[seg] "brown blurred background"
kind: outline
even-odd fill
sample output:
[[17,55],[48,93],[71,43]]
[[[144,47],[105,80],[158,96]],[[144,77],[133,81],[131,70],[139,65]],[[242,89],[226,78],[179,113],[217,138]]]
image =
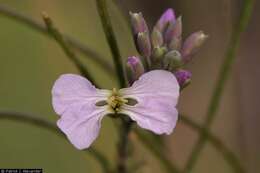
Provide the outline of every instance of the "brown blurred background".
[[[54,81],[61,73],[77,73],[76,69],[68,60],[60,48],[55,42],[41,35],[27,27],[0,15],[0,76],[1,80],[0,91],[0,109],[34,113],[47,120],[55,122],[57,118],[52,109],[50,91]],[[182,94],[179,106],[180,111],[186,114],[198,123],[203,123],[204,117],[222,60],[229,40],[233,24],[237,21],[243,0],[198,0],[194,1],[180,0],[117,0],[126,15],[130,11],[137,12],[141,11],[150,26],[154,24],[164,10],[168,8],[174,8],[177,14],[183,16],[184,36],[201,29],[210,36],[206,44],[196,56],[194,61],[188,67],[193,73],[192,83]],[[260,62],[260,36],[259,13],[260,2],[256,0],[253,14],[247,30],[242,36],[241,44],[234,67],[223,97],[220,110],[211,130],[224,141],[229,148],[235,152],[246,167],[248,173],[256,173],[260,171],[260,130],[259,126],[260,118],[259,95],[260,82],[259,78],[260,72],[259,66]],[[0,123],[0,167],[11,168],[16,167],[34,167],[43,168],[47,173],[62,172],[66,173],[77,172],[101,172],[95,160],[87,155],[74,149],[69,143],[47,131],[19,123],[4,121]],[[62,31],[78,39],[104,56],[108,62],[112,63],[111,55],[107,46],[95,5],[95,0],[46,0],[42,1],[28,0],[0,0],[0,2],[28,15],[34,19],[41,22],[41,12],[46,11]],[[174,134],[166,138],[167,146],[165,150],[176,164],[183,167],[194,143],[198,135],[182,124],[178,124]],[[117,9],[111,0],[107,0],[118,40],[123,57],[137,54],[132,43],[131,33]],[[227,173],[231,172],[230,167],[211,145],[207,145],[204,149],[198,163],[193,172]],[[104,152],[112,160],[116,160],[115,149],[117,139],[115,130],[109,118],[104,119],[101,134],[94,145]],[[154,157],[137,142],[134,158],[142,160],[146,163],[139,172],[163,172]],[[104,88],[113,88],[116,84],[115,77],[110,73],[106,73],[95,64],[82,58],[86,65]]]

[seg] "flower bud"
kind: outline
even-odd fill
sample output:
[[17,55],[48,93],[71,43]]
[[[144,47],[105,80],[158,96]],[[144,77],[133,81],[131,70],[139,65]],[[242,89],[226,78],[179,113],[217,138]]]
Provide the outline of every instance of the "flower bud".
[[151,55],[151,45],[150,38],[148,32],[140,32],[139,34],[138,32],[137,39],[137,48],[139,53],[146,58],[149,58]]
[[135,36],[139,33],[142,32],[148,32],[148,28],[145,20],[143,17],[142,13],[134,13],[130,12],[131,20],[132,29]]
[[180,37],[179,38],[175,37],[171,40],[171,41],[169,45],[168,46],[170,50],[178,50],[179,51],[180,50],[182,41]]
[[164,38],[164,39],[167,44],[171,44],[169,43],[173,40],[171,39],[177,38],[181,38],[182,30],[182,19],[180,16],[175,22],[171,22],[165,33]]
[[139,78],[144,72],[144,67],[142,63],[138,57],[132,56],[133,57],[128,57],[126,67],[127,73],[127,77],[130,84],[131,84]]
[[170,71],[176,70],[177,69],[183,65],[181,54],[177,51],[175,50],[171,50],[173,51],[168,52],[165,56],[163,60],[163,64],[164,68]]
[[198,50],[208,37],[208,36],[203,33],[201,30],[190,35],[185,41],[182,48],[181,53],[183,57],[183,58],[186,63],[191,60],[191,56],[195,54]]
[[155,26],[156,29],[161,32],[165,32],[164,31],[168,25],[168,24],[172,22],[173,23],[174,23],[176,19],[175,16],[173,9],[169,8],[171,9],[168,9],[165,11],[157,22]]
[[190,72],[186,70],[179,70],[174,73],[176,77],[181,89],[182,89],[189,85],[190,84],[192,75],[191,72]]
[[154,48],[159,47],[161,47],[163,44],[163,35],[162,34],[158,29],[154,28],[154,29],[151,36],[152,44]]
[[152,58],[153,62],[154,63],[161,62],[161,60],[164,56],[167,51],[167,48],[165,47],[155,47],[153,50]]

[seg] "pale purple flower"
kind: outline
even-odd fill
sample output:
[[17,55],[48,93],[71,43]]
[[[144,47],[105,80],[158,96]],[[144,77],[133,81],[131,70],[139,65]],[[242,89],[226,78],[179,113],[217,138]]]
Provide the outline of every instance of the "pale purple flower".
[[179,95],[179,85],[175,76],[170,72],[162,70],[154,70],[144,74],[128,88],[109,90],[95,88],[88,80],[78,75],[70,74],[63,75],[56,81],[52,90],[52,101],[55,112],[61,116],[57,123],[58,127],[65,133],[70,141],[76,148],[81,149],[88,148],[97,137],[99,133],[102,118],[108,114],[113,114],[118,115],[123,114],[127,115],[141,127],[157,134],[171,134],[177,122],[178,114],[176,107]]

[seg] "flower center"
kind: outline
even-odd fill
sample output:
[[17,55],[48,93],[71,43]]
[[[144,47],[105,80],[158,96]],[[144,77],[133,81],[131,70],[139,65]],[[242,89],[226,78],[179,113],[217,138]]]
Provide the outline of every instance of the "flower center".
[[120,111],[120,107],[124,104],[128,103],[128,100],[121,97],[119,94],[118,90],[115,89],[117,88],[113,88],[111,96],[109,97],[108,98],[106,101],[110,108],[116,112],[119,112]]

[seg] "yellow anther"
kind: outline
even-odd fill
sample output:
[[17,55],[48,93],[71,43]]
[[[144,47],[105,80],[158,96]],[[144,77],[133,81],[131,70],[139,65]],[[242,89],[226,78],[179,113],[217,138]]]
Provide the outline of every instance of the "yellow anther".
[[124,104],[128,102],[129,101],[125,99],[120,96],[117,89],[115,88],[113,88],[112,91],[111,95],[109,98],[108,96],[107,103],[110,107],[111,108],[116,112],[120,111],[120,107]]

